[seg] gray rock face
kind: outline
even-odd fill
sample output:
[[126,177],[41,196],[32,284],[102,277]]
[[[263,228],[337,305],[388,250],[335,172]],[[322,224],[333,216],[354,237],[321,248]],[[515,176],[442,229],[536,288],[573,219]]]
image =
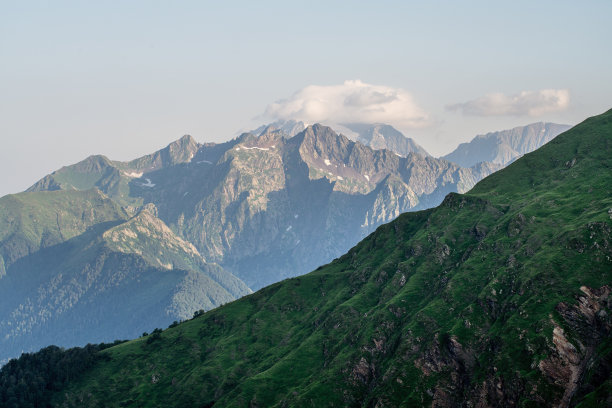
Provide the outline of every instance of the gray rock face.
[[251,133],[257,136],[276,131],[276,132],[280,132],[288,137],[292,137],[304,130],[307,126],[304,122],[300,121],[290,120],[284,121],[280,120],[267,125],[263,125],[256,129],[250,132]]
[[480,162],[486,161],[504,166],[512,162],[525,154],[535,150],[570,128],[572,126],[550,123],[539,122],[525,126],[518,127],[508,130],[493,132],[477,136],[468,143],[462,143],[452,152],[442,157],[463,167],[470,167]]
[[426,150],[419,145],[412,139],[405,136],[400,132],[391,126],[384,124],[363,124],[355,123],[343,125],[356,134],[355,140],[375,150],[388,149],[402,156],[406,156],[411,153],[417,153],[425,156],[429,155]]
[[[356,141],[375,150],[382,150],[387,149],[401,156],[406,156],[410,153],[417,153],[425,156],[429,155],[426,150],[419,145],[412,139],[405,136],[398,130],[389,125],[380,123],[371,124],[363,123],[350,123],[348,124],[329,124],[330,127],[351,140]],[[283,121],[279,120],[268,125],[264,125],[250,132],[255,135],[260,136],[267,133],[274,132],[278,132],[288,138],[292,137],[305,130],[307,126],[304,122],[292,120]]]
[[[223,144],[198,144],[190,138],[183,138],[161,151],[127,163],[104,161],[112,170],[92,171],[86,178],[80,173],[83,163],[61,169],[35,185],[32,190],[57,185],[64,189],[84,189],[84,179],[125,206],[137,208],[147,203],[154,203],[160,217],[178,236],[194,245],[206,260],[217,262],[255,289],[285,278],[305,273],[339,256],[380,225],[393,219],[403,212],[431,207],[440,203],[446,194],[453,191],[466,192],[479,180],[500,167],[484,163],[474,168],[462,168],[445,160],[413,151],[404,145],[405,157],[386,149],[376,150],[338,134],[331,128],[317,124],[306,128],[291,138],[282,127],[292,131],[304,124],[286,122],[280,126],[267,126],[256,135],[248,133]],[[389,126],[377,125],[369,129],[372,141],[381,134],[392,135],[408,140]]]

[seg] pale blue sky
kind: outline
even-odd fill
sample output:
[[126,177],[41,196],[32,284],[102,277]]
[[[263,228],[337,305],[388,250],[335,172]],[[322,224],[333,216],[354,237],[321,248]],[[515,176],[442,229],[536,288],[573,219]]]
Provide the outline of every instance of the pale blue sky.
[[[0,175],[0,195],[23,190],[50,171],[97,153],[122,161],[149,153],[188,133],[200,141],[222,141],[269,120],[261,116],[268,105],[313,84],[328,88],[352,80],[404,91],[428,118],[427,127],[400,129],[435,155],[444,154],[478,134],[544,120],[572,124],[612,107],[612,54],[610,50],[612,1],[521,1],[505,2],[479,1],[380,1],[376,2],[202,1],[0,1]],[[483,96],[501,92],[504,103],[531,103],[546,88],[568,93],[569,100],[553,109],[536,110],[536,114],[463,115],[468,109],[449,111],[445,106],[473,101],[470,107],[491,101]]]

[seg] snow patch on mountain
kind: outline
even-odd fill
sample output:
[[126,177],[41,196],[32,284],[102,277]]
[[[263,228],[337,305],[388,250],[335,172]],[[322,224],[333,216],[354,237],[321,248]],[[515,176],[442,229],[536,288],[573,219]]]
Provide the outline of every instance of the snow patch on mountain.
[[243,147],[237,147],[236,149],[237,151],[241,149],[241,148],[247,150],[253,150],[255,149],[263,151],[268,151],[271,149],[269,148],[258,147],[256,146],[251,147],[245,146],[241,146]]
[[145,177],[146,183],[141,183],[142,188],[143,187],[153,188],[156,184],[152,183],[151,180],[152,179],[146,178]]

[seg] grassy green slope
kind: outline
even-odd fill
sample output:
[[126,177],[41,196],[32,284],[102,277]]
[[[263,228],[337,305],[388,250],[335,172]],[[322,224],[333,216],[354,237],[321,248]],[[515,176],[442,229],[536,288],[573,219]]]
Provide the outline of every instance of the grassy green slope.
[[[103,351],[109,358],[100,362],[55,397],[57,406],[262,406],[405,406],[474,404],[536,406],[581,401],[588,403],[609,397],[607,382],[611,358],[609,286],[612,281],[612,194],[612,111],[588,120],[482,182],[466,195],[450,194],[437,209],[405,214],[381,227],[338,260],[303,277],[286,280],[171,329],[150,341],[144,337]],[[577,387],[571,380],[577,372]]]
[[83,233],[89,228],[97,224],[121,220],[126,220],[129,216],[121,207],[103,193],[96,189],[85,191],[58,191],[27,193],[11,195],[0,198],[0,279],[11,264],[21,258],[42,248],[58,244]]

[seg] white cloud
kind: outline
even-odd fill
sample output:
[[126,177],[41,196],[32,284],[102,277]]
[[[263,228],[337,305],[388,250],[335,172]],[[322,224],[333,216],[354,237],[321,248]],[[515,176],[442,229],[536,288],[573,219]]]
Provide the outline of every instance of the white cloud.
[[537,91],[523,91],[517,94],[509,95],[498,93],[489,94],[468,102],[449,105],[446,108],[451,111],[461,111],[464,115],[479,116],[527,116],[536,117],[548,113],[562,111],[568,108],[570,99],[570,95],[568,89],[545,89]]
[[412,96],[404,90],[384,86],[367,84],[357,80],[349,80],[340,85],[323,86],[313,85],[308,86],[298,91],[289,98],[275,102],[267,106],[263,116],[275,120],[279,119],[286,120],[292,119],[312,123],[320,122],[325,123],[371,123],[380,122],[390,124],[402,128],[417,128],[427,126],[431,123],[428,116],[413,100]]

